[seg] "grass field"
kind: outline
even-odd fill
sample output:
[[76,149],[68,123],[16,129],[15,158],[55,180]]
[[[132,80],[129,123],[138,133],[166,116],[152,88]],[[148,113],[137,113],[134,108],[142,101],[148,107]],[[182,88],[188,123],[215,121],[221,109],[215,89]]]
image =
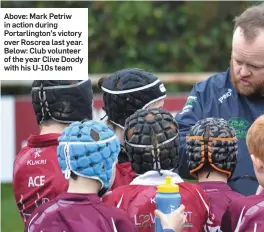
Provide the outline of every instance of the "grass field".
[[23,232],[24,230],[24,226],[17,208],[16,205],[13,193],[12,184],[1,184],[1,232]]

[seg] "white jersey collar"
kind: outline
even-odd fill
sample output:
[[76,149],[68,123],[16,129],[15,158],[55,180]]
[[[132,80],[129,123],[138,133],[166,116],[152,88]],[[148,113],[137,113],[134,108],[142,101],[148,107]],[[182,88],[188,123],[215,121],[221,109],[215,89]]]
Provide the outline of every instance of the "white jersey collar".
[[129,184],[132,185],[147,185],[156,186],[165,182],[165,177],[167,176],[171,176],[172,180],[172,182],[176,184],[179,183],[184,182],[184,181],[178,174],[168,170],[161,170],[161,172],[163,175],[161,176],[158,171],[149,171],[144,174],[138,176]]

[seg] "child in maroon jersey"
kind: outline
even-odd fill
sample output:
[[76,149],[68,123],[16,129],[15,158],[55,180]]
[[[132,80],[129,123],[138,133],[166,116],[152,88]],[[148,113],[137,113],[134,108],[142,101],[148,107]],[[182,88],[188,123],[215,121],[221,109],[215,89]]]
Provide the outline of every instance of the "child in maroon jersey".
[[207,118],[197,122],[194,126],[192,126],[186,138],[186,155],[188,155],[188,165],[191,174],[195,176],[198,180],[198,184],[203,188],[205,192],[209,197],[216,220],[221,224],[222,217],[229,204],[234,200],[243,196],[233,190],[228,186],[227,182],[235,168],[237,160],[238,147],[234,129],[224,119],[218,118]]
[[136,174],[132,171],[131,166],[124,148],[124,128],[125,120],[137,110],[139,109],[152,108],[159,108],[163,107],[166,94],[166,90],[162,82],[157,77],[150,73],[140,69],[134,68],[127,68],[116,72],[107,77],[103,77],[98,81],[99,86],[103,91],[104,111],[106,112],[107,122],[113,129],[120,140],[121,144],[121,150],[118,159],[118,163],[116,166],[116,176],[111,189],[115,189],[117,187],[128,184],[135,178]]
[[119,232],[123,231],[136,232],[136,229],[126,213],[115,207],[105,205],[101,200],[98,194],[103,188],[107,188],[111,185],[113,173],[113,168],[120,150],[120,143],[112,130],[107,127],[104,123],[91,120],[86,122],[75,122],[65,129],[59,139],[59,143],[57,151],[59,164],[61,169],[64,173],[66,179],[69,179],[69,186],[68,191],[59,195],[54,199],[47,203],[39,207],[32,213],[31,217],[28,222],[24,232],[63,232],[61,231],[70,232]]
[[[224,232],[228,232],[232,231],[239,232],[264,232],[264,190],[262,189],[258,195],[254,195],[246,197],[241,200],[239,199],[231,203],[223,217],[222,222],[221,230]],[[260,186],[264,187],[264,117],[263,115],[256,119],[249,129],[247,134],[246,141],[247,145],[253,164],[254,170]]]
[[185,207],[185,214],[187,218],[183,232],[203,232],[206,225],[206,231],[210,231],[207,228],[214,229],[221,227],[215,223],[210,208],[207,197],[202,188],[194,184],[184,182],[180,176],[172,171],[179,164],[179,131],[178,126],[173,116],[167,111],[160,109],[147,109],[145,110],[139,110],[128,118],[125,125],[125,148],[129,157],[133,171],[138,175],[130,184],[119,187],[108,193],[103,197],[103,201],[108,204],[116,206],[126,211],[137,227],[139,232],[154,232],[154,227],[155,217],[154,212],[156,208],[155,197],[158,185],[164,182],[166,176],[171,176],[173,182],[179,185],[180,193],[182,197],[182,203]]
[[87,119],[92,119],[92,99],[93,101],[91,82],[90,80],[80,81],[66,81],[56,80],[52,81],[45,80],[41,81],[33,81],[32,88],[32,102],[34,110],[40,130],[40,135],[30,135],[27,141],[27,145],[20,151],[16,157],[14,164],[13,178],[14,182],[14,193],[17,205],[21,215],[24,224],[35,208],[46,202],[53,199],[59,194],[66,191],[68,187],[68,182],[64,178],[58,163],[56,150],[58,143],[57,139],[64,128],[68,126],[72,121]]

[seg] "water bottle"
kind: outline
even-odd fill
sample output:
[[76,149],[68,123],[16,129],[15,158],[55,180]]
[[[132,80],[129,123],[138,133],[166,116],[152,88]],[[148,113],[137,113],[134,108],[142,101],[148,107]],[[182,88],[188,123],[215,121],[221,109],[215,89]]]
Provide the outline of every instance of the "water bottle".
[[[167,175],[165,184],[158,185],[157,187],[157,191],[155,199],[157,209],[165,214],[169,214],[178,208],[181,204],[181,196],[179,193],[179,186],[175,184],[172,183],[172,180],[170,176],[168,176]],[[163,230],[161,224],[160,219],[156,217],[155,220],[155,232],[162,232]]]

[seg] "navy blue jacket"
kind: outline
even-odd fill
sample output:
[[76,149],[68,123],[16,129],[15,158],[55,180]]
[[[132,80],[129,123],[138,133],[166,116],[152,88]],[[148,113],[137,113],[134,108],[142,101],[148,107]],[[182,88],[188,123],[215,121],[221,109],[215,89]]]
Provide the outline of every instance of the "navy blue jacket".
[[246,137],[247,131],[256,118],[264,113],[264,98],[255,99],[251,99],[238,93],[232,83],[229,71],[229,68],[226,72],[220,73],[213,76],[204,81],[195,84],[189,96],[185,105],[181,111],[176,114],[176,119],[179,124],[180,129],[181,147],[180,151],[181,157],[180,165],[178,171],[181,177],[186,178],[191,178],[187,164],[187,155],[185,155],[185,136],[191,126],[195,124],[199,120],[209,117],[214,117],[223,118],[229,122],[235,129],[238,140],[238,160],[236,168],[231,179],[228,183],[234,190],[244,195],[248,195],[255,194],[258,185],[253,168],[252,162],[246,145]]

